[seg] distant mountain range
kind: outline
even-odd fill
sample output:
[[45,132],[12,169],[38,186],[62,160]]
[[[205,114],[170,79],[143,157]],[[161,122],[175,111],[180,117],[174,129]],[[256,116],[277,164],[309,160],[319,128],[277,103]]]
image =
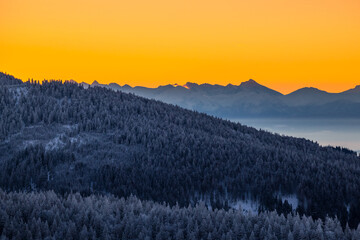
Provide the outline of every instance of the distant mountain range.
[[356,118],[360,117],[360,85],[346,91],[339,93],[331,93],[314,88],[302,88],[286,95],[264,86],[251,79],[238,85],[229,84],[225,86],[206,84],[198,84],[189,82],[184,85],[170,85],[160,86],[156,88],[136,87],[132,87],[128,85],[121,86],[115,83],[111,83],[107,85],[101,84],[95,81],[90,85],[85,83],[80,83],[85,87],[104,87],[119,91],[130,93],[147,98],[154,99],[173,104],[189,109],[207,113],[216,116],[226,118],[270,117],[305,118]]

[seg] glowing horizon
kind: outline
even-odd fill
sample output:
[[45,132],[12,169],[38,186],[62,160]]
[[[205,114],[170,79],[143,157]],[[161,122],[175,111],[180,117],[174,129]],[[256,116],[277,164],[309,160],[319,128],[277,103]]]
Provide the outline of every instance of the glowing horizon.
[[303,87],[313,87],[330,92],[341,92],[360,85],[360,2],[356,0],[335,1],[335,0],[296,1],[274,0],[237,1],[233,0],[221,1],[173,1],[157,0],[153,1],[137,0],[126,2],[111,0],[68,0],[58,1],[36,0],[6,0],[0,2],[0,26],[2,30],[0,41],[0,71],[7,72],[23,80],[30,78],[39,79],[73,79],[78,82],[92,83],[94,80],[106,84],[113,82],[123,85],[153,87],[176,83],[183,85],[187,82],[216,84],[223,85],[232,84],[237,85],[249,79],[255,79],[258,83],[282,93],[288,93]]

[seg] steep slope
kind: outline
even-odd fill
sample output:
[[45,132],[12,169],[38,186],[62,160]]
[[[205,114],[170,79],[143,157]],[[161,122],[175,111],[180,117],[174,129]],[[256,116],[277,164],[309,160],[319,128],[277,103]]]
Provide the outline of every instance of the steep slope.
[[86,89],[73,83],[53,81],[41,85],[26,83],[22,86],[25,90],[18,93],[6,87],[0,87],[0,168],[0,186],[7,190],[35,190],[52,189],[59,193],[79,191],[85,194],[98,193],[111,193],[117,196],[126,196],[133,194],[141,198],[185,206],[204,198],[211,207],[225,207],[243,198],[259,201],[261,209],[276,209],[280,212],[288,213],[292,209],[287,202],[283,202],[279,195],[295,195],[299,202],[297,211],[314,217],[337,216],[344,225],[348,221],[351,227],[356,227],[360,216],[360,161],[355,152],[339,148],[321,147],[316,143],[303,139],[279,136],[174,106],[124,93],[97,87]]

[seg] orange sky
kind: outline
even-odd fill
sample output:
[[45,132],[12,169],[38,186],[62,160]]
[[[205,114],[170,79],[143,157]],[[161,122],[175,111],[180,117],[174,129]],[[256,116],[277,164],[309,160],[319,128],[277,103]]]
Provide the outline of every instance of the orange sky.
[[333,92],[338,92],[360,84],[360,0],[354,0],[221,0],[132,0],[128,1],[116,0],[0,0],[0,69],[24,80],[28,78],[41,79],[47,78],[66,79],[89,82],[96,80],[102,83],[116,82],[120,84],[141,85],[151,87],[173,83],[183,84],[188,81],[200,83],[237,84],[252,78],[264,85],[286,93],[301,87],[312,86]]

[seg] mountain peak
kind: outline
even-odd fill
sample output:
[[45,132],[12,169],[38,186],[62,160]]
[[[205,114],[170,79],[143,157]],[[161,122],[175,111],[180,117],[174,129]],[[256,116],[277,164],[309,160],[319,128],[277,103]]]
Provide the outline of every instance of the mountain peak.
[[183,86],[184,88],[189,89],[190,89],[190,86],[187,85],[187,83],[184,85]]
[[191,89],[192,88],[200,86],[199,85],[195,83],[189,82],[187,82],[184,86],[185,88],[185,85],[187,89]]
[[169,89],[176,87],[176,86],[172,84],[168,84],[166,85],[162,85],[157,88],[160,89],[168,89],[171,88]]
[[250,80],[241,83],[238,88],[241,91],[246,91],[258,93],[264,93],[274,95],[282,95],[282,94],[274,90],[264,86],[258,83],[254,80],[252,79],[248,79]]
[[116,83],[111,83],[110,82],[109,87],[116,88],[120,88],[122,87],[118,84]]
[[186,85],[182,85],[175,83],[176,84],[171,84],[172,86],[177,88],[177,87],[189,89],[189,87],[185,84]]
[[328,92],[321,90],[317,88],[311,87],[303,87],[305,88],[301,88],[289,94],[290,95],[297,95],[301,94],[299,95],[306,94],[327,94]]
[[91,85],[100,85],[95,79]]
[[297,90],[308,91],[322,91],[318,89],[319,88],[311,87],[304,87]]
[[244,87],[248,87],[261,86],[261,85],[254,80],[252,79],[248,79],[250,80],[241,83],[240,86]]

